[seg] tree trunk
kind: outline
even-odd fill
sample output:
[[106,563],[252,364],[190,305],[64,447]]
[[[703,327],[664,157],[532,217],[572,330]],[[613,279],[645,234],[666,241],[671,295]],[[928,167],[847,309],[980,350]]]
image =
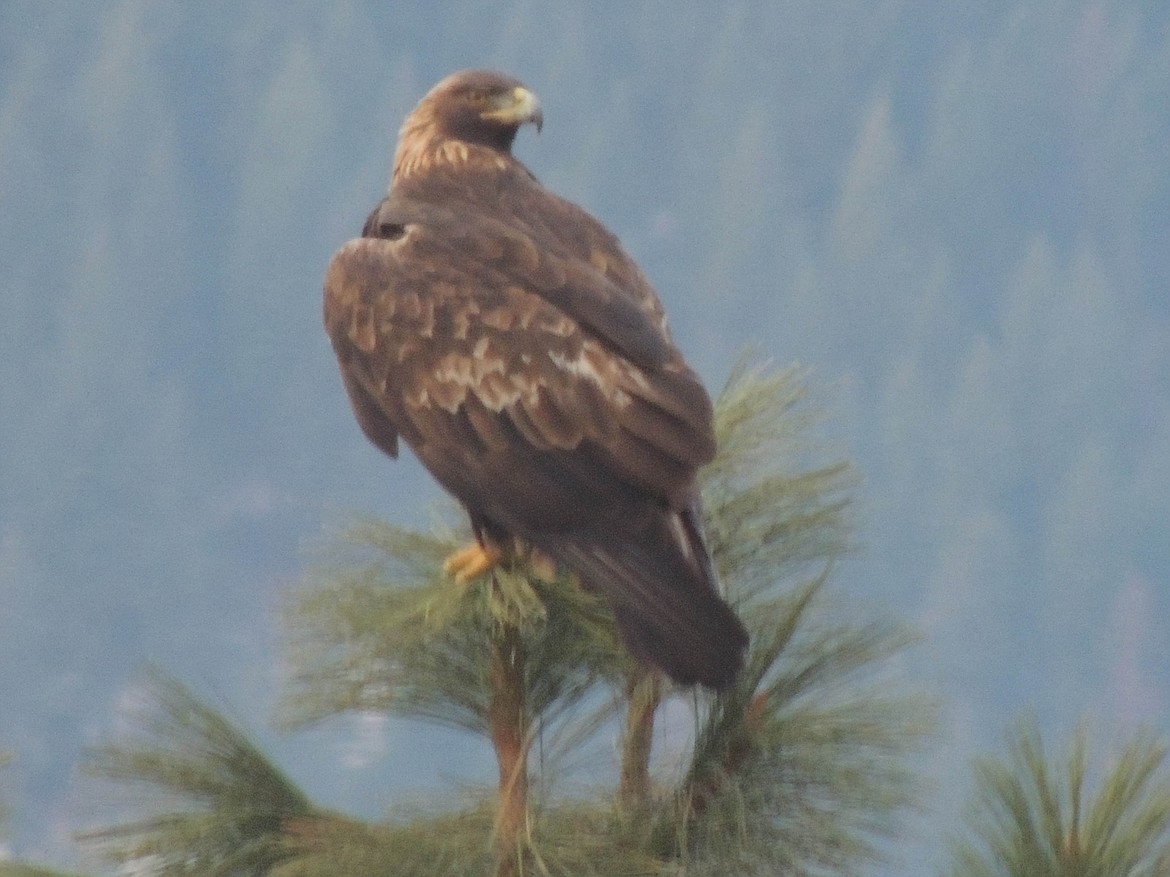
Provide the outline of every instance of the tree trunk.
[[650,794],[650,782],[649,763],[652,746],[655,717],[661,698],[661,680],[656,672],[638,667],[631,674],[627,682],[626,692],[628,705],[622,747],[619,792],[619,799],[623,807],[632,810],[640,809],[648,801]]
[[528,782],[527,763],[528,730],[525,709],[524,650],[519,630],[515,625],[505,623],[493,637],[490,672],[491,697],[488,714],[491,738],[498,762],[499,778],[496,821],[497,877],[513,877],[519,873],[527,815]]

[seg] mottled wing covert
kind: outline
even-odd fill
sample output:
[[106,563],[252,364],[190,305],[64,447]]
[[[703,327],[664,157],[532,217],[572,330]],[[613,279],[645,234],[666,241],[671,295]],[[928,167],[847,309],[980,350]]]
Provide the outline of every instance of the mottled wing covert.
[[682,362],[661,323],[588,262],[538,247],[529,237],[494,218],[460,217],[439,208],[387,201],[367,222],[367,233],[385,235],[349,241],[335,256],[326,276],[326,328],[334,343],[359,422],[374,443],[392,454],[397,433],[418,447],[446,440],[471,440],[461,456],[486,448],[502,452],[519,438],[536,450],[574,450],[589,442],[588,454],[623,479],[668,498],[691,482],[694,470],[710,460],[714,450],[709,399],[698,380]]

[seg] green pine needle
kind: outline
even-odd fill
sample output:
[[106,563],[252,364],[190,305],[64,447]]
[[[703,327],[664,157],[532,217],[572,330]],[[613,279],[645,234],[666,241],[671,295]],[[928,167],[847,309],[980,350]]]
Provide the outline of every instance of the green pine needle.
[[1170,778],[1165,767],[1167,746],[1148,733],[1139,733],[1124,746],[1094,790],[1090,789],[1087,733],[1080,727],[1062,757],[1053,757],[1047,750],[1034,720],[1021,720],[1011,732],[1007,758],[982,758],[975,763],[977,791],[970,809],[971,837],[955,845],[952,872],[957,877],[1156,877],[1170,873]]
[[148,872],[226,877],[261,873],[289,855],[284,836],[285,824],[315,813],[307,798],[248,738],[217,711],[196,699],[183,685],[155,670],[146,675],[141,691],[142,711],[135,717],[131,740],[91,750],[85,766],[88,775],[140,791],[146,815],[84,833],[80,839],[114,862],[137,864]]

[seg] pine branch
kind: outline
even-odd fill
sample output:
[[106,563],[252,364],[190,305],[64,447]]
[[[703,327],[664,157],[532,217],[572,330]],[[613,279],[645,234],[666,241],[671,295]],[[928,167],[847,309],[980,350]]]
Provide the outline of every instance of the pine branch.
[[546,724],[572,709],[603,678],[617,678],[623,665],[608,608],[565,576],[549,581],[518,559],[513,567],[464,587],[442,575],[440,559],[465,543],[456,535],[422,537],[379,522],[362,522],[345,532],[332,565],[313,571],[306,587],[291,600],[285,618],[291,635],[287,663],[292,669],[291,687],[282,705],[282,724],[295,728],[350,711],[389,712],[443,723],[478,733],[487,733],[489,690],[484,669],[489,663],[491,630],[505,612],[522,627],[525,646],[530,656],[528,706]]
[[[914,781],[905,761],[933,726],[933,705],[881,676],[884,661],[917,639],[897,624],[830,622],[824,591],[834,558],[848,547],[847,489],[854,481],[845,463],[805,466],[808,450],[799,435],[816,417],[800,410],[805,393],[794,369],[779,373],[740,365],[715,406],[721,455],[704,473],[704,499],[717,567],[753,638],[746,669],[735,688],[723,698],[703,702],[691,765],[678,789],[674,811],[664,814],[657,836],[664,857],[687,863],[688,873],[850,873],[876,858],[914,798]],[[784,582],[812,564],[814,574],[808,584],[790,591]]]
[[199,701],[183,685],[153,669],[142,683],[140,705],[129,741],[92,749],[84,766],[88,775],[142,791],[147,815],[83,833],[78,839],[99,849],[111,861],[164,873],[224,877],[262,873],[290,855],[283,833],[287,822],[311,816],[316,811],[301,791],[242,733],[217,712]]
[[625,689],[626,715],[621,751],[618,794],[620,803],[625,810],[636,813],[646,808],[651,796],[650,762],[656,714],[662,700],[663,680],[656,671],[635,667],[629,672]]
[[[697,730],[692,750],[672,776],[655,770],[652,756],[661,705],[670,692],[659,675],[635,667],[618,645],[611,610],[565,575],[520,558],[466,586],[455,585],[441,573],[441,559],[462,543],[459,534],[424,535],[372,521],[350,527],[335,546],[336,561],[316,570],[288,608],[292,684],[284,706],[285,724],[296,727],[351,710],[376,710],[451,724],[489,739],[497,758],[498,784],[459,808],[437,813],[403,813],[375,826],[315,809],[227,723],[200,705],[160,709],[169,718],[98,761],[107,777],[164,791],[170,799],[141,818],[94,835],[118,847],[120,863],[162,864],[178,873],[272,874],[276,877],[387,877],[477,874],[615,877],[751,873],[852,874],[873,858],[913,796],[905,756],[922,740],[929,710],[881,674],[885,660],[913,640],[897,625],[851,622],[825,597],[832,560],[846,547],[849,468],[845,465],[805,466],[800,431],[814,419],[801,411],[804,390],[793,374],[742,368],[716,405],[721,452],[703,484],[717,568],[753,636],[746,671],[727,696],[693,693]],[[616,795],[610,790],[571,799],[553,780],[554,751],[583,745],[618,724],[621,732]],[[533,741],[541,741],[541,762],[529,763]],[[220,754],[206,740],[232,740]],[[623,721],[606,724],[623,707]]]
[[977,792],[971,807],[971,838],[955,845],[951,874],[984,877],[1150,877],[1163,874],[1170,863],[1170,778],[1164,768],[1168,747],[1147,733],[1138,734],[1122,748],[1094,796],[1088,786],[1089,764],[1087,736],[1083,727],[1076,732],[1064,756],[1058,760],[1050,757],[1034,720],[1022,720],[1011,731],[1007,758],[977,760],[975,765]]
[[516,624],[504,622],[492,633],[489,676],[491,693],[488,708],[489,733],[496,756],[499,776],[496,823],[497,877],[513,877],[521,872],[524,856],[524,840],[528,817],[528,775],[527,754],[530,737],[530,730],[525,701],[527,655],[520,629]]

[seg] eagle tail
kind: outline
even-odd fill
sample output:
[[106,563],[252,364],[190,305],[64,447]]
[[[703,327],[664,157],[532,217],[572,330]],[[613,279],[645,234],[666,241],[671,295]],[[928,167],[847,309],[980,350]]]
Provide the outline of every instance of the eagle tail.
[[658,667],[679,685],[701,684],[721,692],[731,686],[742,668],[749,635],[735,612],[719,595],[714,570],[691,508],[673,519],[667,514],[640,529],[619,534],[566,536],[548,551],[579,575],[586,586],[605,595],[613,605],[619,632],[627,648],[639,662]]

